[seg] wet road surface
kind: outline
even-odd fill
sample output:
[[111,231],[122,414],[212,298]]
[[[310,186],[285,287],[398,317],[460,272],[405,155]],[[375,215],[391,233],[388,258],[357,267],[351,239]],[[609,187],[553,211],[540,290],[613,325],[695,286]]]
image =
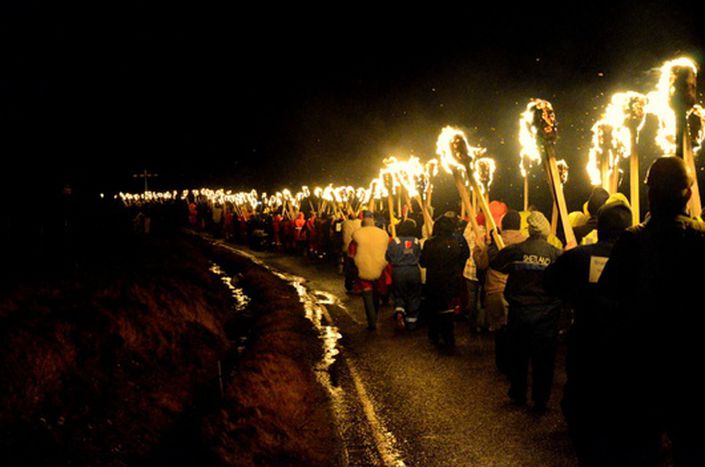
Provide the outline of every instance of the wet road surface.
[[324,320],[331,320],[342,337],[338,341],[340,354],[330,369],[330,388],[349,465],[472,466],[571,466],[577,463],[558,404],[565,380],[562,356],[557,362],[557,370],[548,413],[541,415],[532,414],[526,407],[512,407],[506,395],[509,383],[494,367],[493,338],[483,335],[471,337],[467,323],[456,322],[457,356],[442,355],[428,342],[425,326],[411,333],[395,331],[390,305],[381,309],[377,331],[368,331],[361,297],[345,294],[342,277],[329,264],[316,264],[304,258],[287,256],[271,252],[256,252],[237,245],[238,250],[254,256],[276,271],[306,279],[299,284],[326,309]]

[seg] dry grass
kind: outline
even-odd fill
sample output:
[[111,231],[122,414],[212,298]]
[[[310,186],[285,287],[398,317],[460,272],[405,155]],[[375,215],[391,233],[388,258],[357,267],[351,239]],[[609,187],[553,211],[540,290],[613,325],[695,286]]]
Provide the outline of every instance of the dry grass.
[[255,315],[252,346],[238,363],[223,402],[219,400],[217,385],[217,362],[234,351],[225,331],[229,327],[230,297],[218,279],[208,271],[209,265],[201,250],[180,239],[160,239],[116,245],[69,278],[6,285],[0,299],[0,440],[0,465],[331,465],[337,463],[338,445],[325,391],[317,384],[312,367],[321,355],[320,343],[306,320],[294,289],[243,258],[223,257],[217,261],[245,274],[242,282],[252,299],[251,310]]

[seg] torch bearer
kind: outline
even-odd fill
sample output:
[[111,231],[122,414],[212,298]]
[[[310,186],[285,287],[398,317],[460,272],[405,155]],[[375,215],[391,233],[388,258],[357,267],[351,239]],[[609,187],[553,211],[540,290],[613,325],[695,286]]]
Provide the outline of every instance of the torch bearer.
[[387,172],[383,172],[382,175],[383,183],[388,193],[387,200],[388,200],[389,218],[392,236],[392,237],[396,237],[396,230],[394,222],[394,217],[393,194],[392,192],[393,188],[393,178],[391,173]]
[[544,165],[554,201],[558,207],[559,216],[562,224],[566,242],[566,248],[571,248],[577,245],[573,230],[569,222],[567,208],[561,184],[555,157],[555,144],[557,137],[557,124],[554,111],[550,102],[539,99],[532,99],[528,105],[526,110],[522,115],[522,119],[531,123],[532,130],[536,138],[536,143],[541,145],[545,156]]
[[[482,148],[471,148],[468,143],[463,132],[451,127],[444,127],[437,141],[437,150],[445,169],[453,174],[457,189],[465,206],[478,239],[481,238],[475,217],[475,213],[472,208],[468,191],[462,180],[459,169],[463,168],[467,173],[472,189],[479,193],[480,189],[475,172],[475,156],[486,151]],[[480,196],[479,201],[488,226],[498,248],[504,248],[504,244],[484,197]]]
[[675,114],[675,134],[676,156],[683,158],[692,173],[694,181],[689,206],[691,216],[699,216],[702,209],[696,171],[690,137],[687,125],[687,115],[696,102],[696,77],[697,70],[694,64],[688,59],[678,59],[672,63],[670,70],[670,80],[669,95],[671,107]]

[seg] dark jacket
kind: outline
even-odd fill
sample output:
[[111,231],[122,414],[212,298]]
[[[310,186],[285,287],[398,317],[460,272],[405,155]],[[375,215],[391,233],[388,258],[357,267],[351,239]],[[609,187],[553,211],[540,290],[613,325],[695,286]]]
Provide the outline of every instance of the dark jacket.
[[564,253],[552,264],[546,269],[544,277],[544,287],[547,293],[557,296],[573,307],[576,314],[575,321],[576,326],[602,327],[607,323],[595,323],[599,318],[592,310],[599,306],[599,299],[598,280],[614,246],[614,242],[598,242],[598,243],[575,248]]
[[432,308],[436,310],[446,310],[452,308],[454,300],[458,298],[464,265],[469,255],[469,249],[464,239],[459,240],[452,236],[443,235],[429,238],[425,243],[420,259],[420,265],[426,269],[426,292]]
[[[583,390],[600,378],[600,373],[604,368],[603,359],[608,358],[605,331],[610,324],[613,310],[609,303],[599,291],[598,280],[614,246],[614,242],[601,241],[595,244],[578,247],[564,253],[545,270],[544,285],[547,292],[557,296],[572,307],[575,316],[567,337],[568,354],[566,358],[566,369],[573,392]],[[590,398],[596,399],[596,394],[590,394]]]
[[508,274],[504,295],[510,307],[557,307],[560,303],[556,297],[546,292],[543,286],[543,276],[546,268],[559,257],[561,251],[550,244],[545,239],[538,237],[530,237],[526,241],[506,247],[498,252],[497,256],[490,262],[490,267],[502,273]]
[[615,337],[613,341],[613,359],[616,363],[624,386],[630,387],[632,403],[642,402],[654,408],[659,403],[679,408],[680,413],[705,414],[704,385],[698,371],[705,357],[705,348],[702,343],[705,318],[702,301],[703,280],[701,270],[705,262],[705,224],[682,216],[670,218],[654,218],[623,233],[616,245],[599,281],[600,291],[615,302],[616,314],[610,328]]

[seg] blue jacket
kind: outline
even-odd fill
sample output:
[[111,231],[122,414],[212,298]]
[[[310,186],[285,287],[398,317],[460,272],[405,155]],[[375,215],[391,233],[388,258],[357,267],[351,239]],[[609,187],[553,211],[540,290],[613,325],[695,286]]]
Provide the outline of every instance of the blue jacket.
[[421,248],[419,240],[414,237],[395,237],[389,244],[386,253],[386,259],[393,267],[414,266],[418,265],[421,252]]

